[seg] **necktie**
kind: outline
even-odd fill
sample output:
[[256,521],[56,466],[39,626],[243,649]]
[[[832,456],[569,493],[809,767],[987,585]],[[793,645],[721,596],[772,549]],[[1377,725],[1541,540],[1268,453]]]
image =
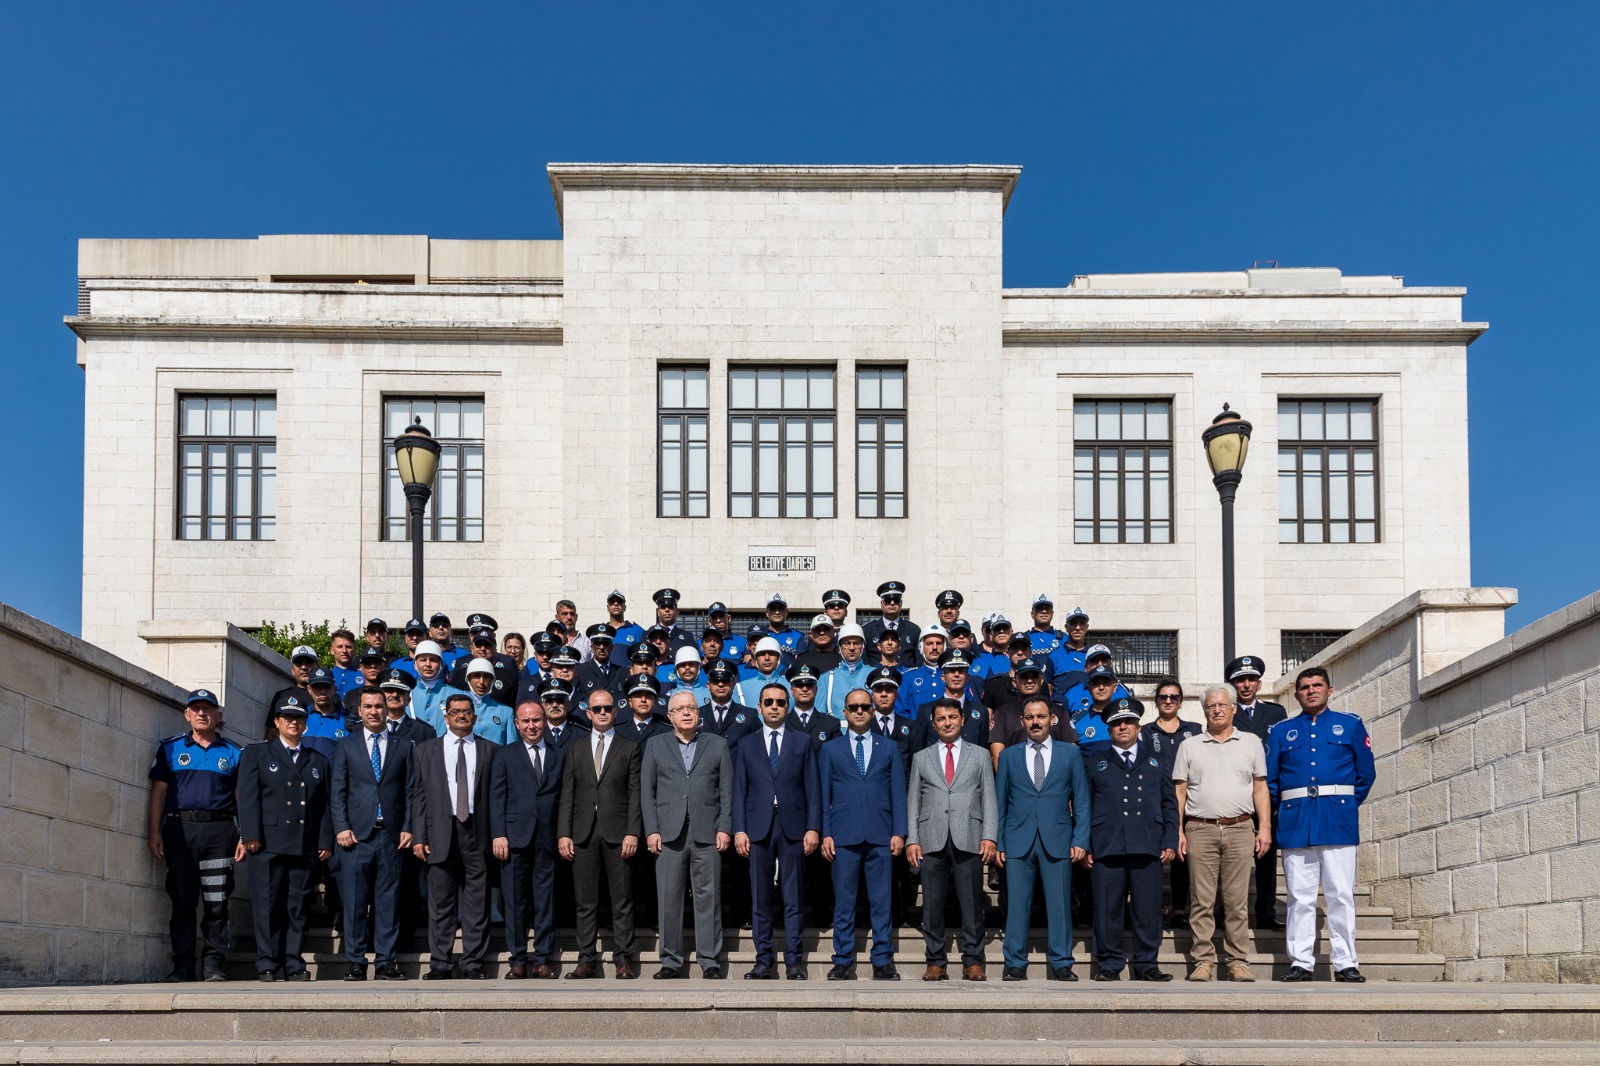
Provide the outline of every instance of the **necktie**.
[[772,731],[769,735],[769,760],[770,768],[775,776],[778,765],[779,758],[778,735],[776,731]]
[[542,758],[542,749],[536,745],[533,749],[533,763],[536,779],[541,784],[543,779]]
[[[381,759],[380,738],[382,734],[372,734],[371,762],[375,780],[381,780]],[[381,801],[376,806],[375,815],[376,819],[382,819],[383,815]]]
[[722,728],[724,719],[727,709],[726,705],[722,706],[714,707],[715,717],[715,721],[718,729]]
[[1130,749],[1123,753],[1123,758],[1126,770],[1132,771],[1133,766],[1134,752]]
[[864,739],[864,735],[858,734],[855,737],[855,758],[859,774],[864,778],[866,775],[866,766],[865,753],[863,747]]
[[881,716],[879,720],[881,733],[886,737],[891,737],[890,724],[891,720],[889,716]]
[[945,756],[944,769],[947,785],[953,785],[956,771],[953,755],[953,744],[947,742]]
[[599,781],[603,767],[603,763],[605,748],[605,734],[597,734],[597,745],[595,753],[595,772],[596,780]]
[[1033,782],[1037,790],[1042,790],[1046,776],[1046,769],[1043,754],[1043,742],[1034,742]]
[[466,753],[466,738],[458,738],[458,752],[455,773],[455,818],[463,824],[469,817],[468,767]]
[[297,761],[299,752],[299,748],[293,748],[289,750],[290,761],[292,765],[297,765]]

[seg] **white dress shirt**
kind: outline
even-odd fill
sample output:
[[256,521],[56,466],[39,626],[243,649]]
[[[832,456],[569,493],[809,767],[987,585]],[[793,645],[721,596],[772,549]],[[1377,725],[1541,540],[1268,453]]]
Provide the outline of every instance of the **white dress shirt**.
[[523,741],[526,750],[531,764],[538,770],[548,765],[549,752],[542,737],[536,744],[530,745]]
[[468,810],[469,815],[475,813],[475,787],[477,772],[476,737],[470,734],[464,738],[459,738],[453,733],[446,733],[443,747],[444,761],[447,778],[447,795],[453,805],[457,794],[455,772],[459,745],[464,741],[466,755]]
[[[605,740],[605,756],[609,758],[615,737],[615,727],[603,733],[591,732],[590,742],[591,746],[591,756],[593,757],[601,739]],[[596,771],[603,769],[603,765],[596,763]]]
[[956,771],[958,773],[963,750],[963,743],[959,735],[952,743],[948,744],[944,741],[936,741],[935,746],[938,756],[938,763],[940,771],[944,770],[946,752],[948,748]]
[[849,757],[851,764],[855,766],[855,753],[856,737],[865,736],[865,741],[862,746],[863,760],[864,767],[870,768],[874,744],[873,743],[874,731],[870,729],[864,734],[858,734],[848,728],[843,735],[847,738],[849,747]]
[[388,742],[390,735],[387,726],[375,734],[363,727],[361,735],[363,739],[364,753],[370,763],[373,740],[374,736],[380,738],[378,742],[380,751],[380,768],[386,765],[389,746]]
[[774,739],[777,743],[777,750],[780,756],[783,752],[784,738],[784,730],[782,726],[775,728],[763,725],[764,740],[763,749],[770,756]]
[[[1048,734],[1043,742],[1042,751],[1046,776],[1051,769],[1053,753],[1053,740]],[[1029,739],[1026,743],[1026,771],[1031,780],[1035,760],[1040,752],[1036,752],[1033,741]]]

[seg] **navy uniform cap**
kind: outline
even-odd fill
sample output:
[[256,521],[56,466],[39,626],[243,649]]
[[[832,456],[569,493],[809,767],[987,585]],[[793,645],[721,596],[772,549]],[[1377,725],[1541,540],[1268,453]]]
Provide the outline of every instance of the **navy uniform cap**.
[[557,619],[552,619],[545,627],[544,631],[560,638],[564,638],[568,631],[566,625]]
[[1104,679],[1116,680],[1116,675],[1114,671],[1107,666],[1102,666],[1089,671],[1086,679],[1086,683],[1092,683],[1097,680]]
[[946,590],[939,593],[935,601],[935,607],[940,608],[954,607],[958,609],[964,604],[964,598],[961,593],[955,590]]
[[676,607],[681,597],[677,589],[669,588],[662,588],[653,594],[652,599],[658,607]]
[[871,688],[884,684],[891,684],[897,688],[901,685],[901,673],[893,667],[877,667],[867,675],[867,687]]
[[671,635],[671,630],[666,626],[659,624],[654,624],[646,630],[645,635],[647,639],[651,638],[660,637],[667,640]]
[[824,592],[822,601],[824,607],[836,604],[847,606],[851,603],[851,598],[847,591],[836,589],[832,589]]
[[714,601],[707,609],[706,613],[708,617],[720,613],[728,613],[728,609],[726,605],[720,601]]
[[606,600],[608,603],[613,602],[619,602],[626,603],[626,596],[621,590],[613,588],[607,595]]
[[1069,623],[1076,619],[1081,619],[1085,622],[1089,622],[1089,616],[1085,610],[1081,607],[1074,607],[1066,617],[1065,621]]
[[278,703],[273,712],[273,717],[286,716],[304,718],[309,717],[307,708],[294,697],[288,697]]
[[470,639],[475,642],[482,641],[491,643],[495,642],[496,631],[491,627],[484,625],[475,625],[469,631]]
[[598,623],[587,627],[586,634],[587,638],[592,641],[600,640],[611,641],[615,639],[615,628],[607,623]]
[[958,618],[950,627],[949,631],[949,635],[953,636],[959,631],[964,631],[970,636],[974,634],[970,624],[967,620]]
[[413,632],[426,633],[428,628],[426,624],[419,618],[414,618],[407,621],[404,628],[404,632],[409,634]]
[[641,673],[630,680],[627,687],[626,694],[632,696],[647,693],[658,696],[660,692],[660,683],[650,673]]
[[1018,648],[1031,650],[1032,645],[1031,640],[1026,633],[1014,633],[1007,644],[1008,650]]
[[900,635],[894,630],[885,627],[879,634],[876,641],[880,644],[886,641],[900,642]]
[[384,665],[387,661],[387,657],[379,650],[374,648],[370,648],[361,654],[358,660],[359,664],[375,663],[379,665]]
[[722,682],[732,682],[738,680],[738,672],[736,666],[726,659],[718,659],[707,667],[705,672],[708,680]]
[[814,682],[818,681],[818,673],[812,665],[803,663],[792,667],[785,676],[792,683],[802,680]]
[[1104,721],[1109,726],[1120,720],[1130,720],[1136,723],[1140,721],[1142,717],[1139,712],[1132,707],[1130,701],[1126,699],[1118,699],[1113,702],[1108,713],[1104,715]]
[[644,664],[653,664],[656,660],[655,650],[649,645],[643,642],[634,646],[629,655],[630,662]]
[[555,698],[570,700],[572,694],[572,688],[564,681],[558,678],[548,678],[539,687],[539,695],[541,700]]
[[903,596],[906,588],[903,582],[895,581],[886,581],[878,586],[876,591],[880,599]]
[[713,626],[708,625],[703,629],[701,639],[714,638],[720,641],[725,639],[725,634],[720,630]]
[[375,631],[387,632],[389,628],[387,622],[380,617],[374,617],[367,622],[366,627],[366,631],[370,632]]
[[582,662],[581,652],[569,645],[564,645],[550,658],[551,666],[567,666],[576,667]]
[[402,690],[410,692],[414,685],[411,676],[404,670],[397,668],[388,671],[378,687],[385,689]]
[[940,670],[957,669],[971,669],[972,661],[969,655],[962,649],[953,649],[945,653],[940,659]]
[[188,693],[184,705],[189,706],[197,704],[208,704],[213,707],[221,707],[217,698],[209,689],[201,688]]
[[1241,677],[1259,677],[1263,676],[1264,661],[1258,657],[1246,655],[1232,659],[1227,665],[1225,675],[1229,682]]
[[442,612],[436,612],[428,618],[430,626],[435,625],[451,625],[451,618],[446,614]]
[[497,631],[498,627],[498,623],[492,616],[485,613],[475,613],[468,616],[466,621],[469,628],[473,628],[481,626],[486,627],[492,631]]
[[561,643],[555,636],[547,632],[540,632],[533,640],[531,645],[533,649],[547,655],[553,654],[560,649]]
[[308,687],[320,684],[324,684],[331,685],[335,684],[334,678],[330,670],[324,667],[317,667],[310,672],[307,683]]
[[1043,666],[1040,661],[1030,656],[1030,657],[1023,660],[1015,666],[1015,674],[1020,675],[1026,673],[1034,673],[1042,675],[1044,671]]

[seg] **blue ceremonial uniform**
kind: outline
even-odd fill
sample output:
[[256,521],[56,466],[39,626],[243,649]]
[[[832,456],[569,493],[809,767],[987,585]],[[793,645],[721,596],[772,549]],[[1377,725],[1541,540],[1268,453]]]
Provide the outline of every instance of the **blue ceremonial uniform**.
[[783,686],[786,691],[790,690],[789,681],[783,676],[781,662],[771,675],[763,675],[752,670],[737,684],[733,697],[735,701],[751,707],[759,707],[759,695],[762,688],[769,684],[778,684]]
[[866,687],[866,679],[873,669],[864,657],[853,665],[843,661],[824,675],[819,684],[817,708],[842,719],[845,698],[850,690]]
[[306,731],[302,741],[304,746],[320,754],[331,763],[335,747],[340,740],[349,735],[346,720],[343,715],[333,716],[321,714],[314,706],[307,716]]
[[469,693],[473,698],[476,711],[478,716],[472,730],[474,735],[483,737],[495,744],[503,746],[510,743],[517,736],[512,708],[489,697],[480,697],[473,693]]
[[[1278,844],[1281,849],[1352,845],[1359,843],[1358,810],[1375,781],[1375,769],[1369,734],[1358,716],[1329,709],[1313,717],[1304,713],[1279,723],[1270,730],[1266,757],[1269,794],[1278,804]],[[1353,788],[1353,794],[1313,794],[1284,799],[1284,792],[1325,788],[1338,785],[1341,793]]]
[[437,735],[442,735],[446,730],[444,707],[446,699],[453,695],[467,695],[464,691],[444,682],[442,672],[432,683],[420,680],[411,693],[410,710],[411,716],[427,723]]

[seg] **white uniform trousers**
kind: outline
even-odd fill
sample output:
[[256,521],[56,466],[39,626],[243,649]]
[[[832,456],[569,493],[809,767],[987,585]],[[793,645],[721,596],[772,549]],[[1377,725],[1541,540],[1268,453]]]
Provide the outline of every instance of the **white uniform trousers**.
[[1353,892],[1358,848],[1354,845],[1281,849],[1287,897],[1286,939],[1291,965],[1309,971],[1313,969],[1316,945],[1316,907],[1319,885],[1325,898],[1332,968],[1336,971],[1358,966],[1354,940],[1356,923]]

